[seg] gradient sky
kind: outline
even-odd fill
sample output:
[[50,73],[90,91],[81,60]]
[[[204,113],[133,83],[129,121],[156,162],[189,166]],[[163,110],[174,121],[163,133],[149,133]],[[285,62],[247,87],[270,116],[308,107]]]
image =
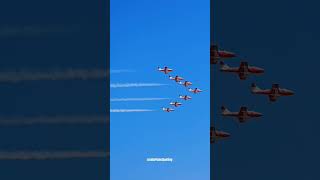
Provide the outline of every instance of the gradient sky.
[[[111,5],[111,69],[125,69],[132,70],[136,72],[111,74],[111,83],[129,83],[136,82],[169,84],[161,87],[111,89],[111,98],[161,97],[176,100],[179,94],[193,95],[184,88],[167,78],[169,77],[157,71],[158,66],[168,66],[174,69],[173,75],[180,75],[194,83],[194,87],[198,87],[204,90],[203,94],[194,95],[191,101],[186,102],[173,113],[165,113],[160,108],[167,105],[171,100],[144,102],[111,102],[111,109],[155,109],[157,112],[133,113],[111,113],[111,180],[121,180],[125,179],[136,180],[152,179],[157,180],[172,180],[181,179],[188,180],[209,179],[209,103],[210,99],[209,62],[209,1],[184,1],[180,0],[150,1],[137,0],[133,1],[125,0],[120,1],[112,0]],[[173,163],[146,162],[147,157],[170,157],[174,159]]]
[[[0,8],[0,60],[0,71],[27,69],[35,71],[49,71],[53,69],[76,68],[105,68],[107,62],[106,58],[107,40],[107,22],[106,1],[64,1],[60,0],[48,1],[33,0],[29,1],[18,0],[2,2]],[[0,100],[1,117],[60,115],[106,115],[107,104],[106,93],[106,80],[95,80],[93,81],[49,81],[27,82],[16,84],[0,84],[1,102]],[[76,126],[70,125],[66,126],[54,125],[40,125],[27,127],[0,127],[0,151],[46,151],[89,150],[106,150],[107,144],[107,128],[102,125]],[[80,180],[107,179],[106,159],[80,159],[78,160],[21,161],[0,161],[1,170],[0,179],[28,179],[39,180],[76,179]]]
[[[212,4],[214,11],[214,32],[212,38],[221,47],[238,53],[241,58],[246,60],[251,64],[265,68],[265,74],[260,77],[251,77],[246,81],[239,81],[237,76],[218,72],[218,67],[213,67],[214,95],[214,118],[216,126],[231,133],[231,138],[214,146],[214,169],[213,180],[245,179],[249,180],[290,179],[298,180],[303,179],[319,179],[318,167],[319,157],[319,133],[317,129],[320,124],[317,116],[319,97],[317,93],[320,88],[317,74],[319,65],[317,54],[320,41],[318,19],[319,15],[318,10],[319,2],[309,0],[300,2],[286,0],[282,1],[260,1],[246,0],[242,1],[230,0],[215,0]],[[231,119],[223,118],[219,115],[221,105],[225,105],[232,110],[239,110],[240,105],[244,105],[265,115],[258,120],[249,122],[238,127]],[[283,87],[294,90],[296,94],[292,97],[282,97],[275,103],[269,103],[267,97],[261,96],[255,96],[250,93],[250,85],[254,81],[261,87],[270,88],[272,83],[278,83]],[[229,66],[239,66],[239,59],[225,61]]]

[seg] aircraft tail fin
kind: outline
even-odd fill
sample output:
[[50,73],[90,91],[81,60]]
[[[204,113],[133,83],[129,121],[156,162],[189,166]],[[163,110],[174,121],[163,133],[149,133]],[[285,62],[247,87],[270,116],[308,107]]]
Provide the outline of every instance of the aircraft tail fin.
[[210,48],[210,56],[213,56],[214,57],[213,60],[214,63],[217,63],[217,59],[215,58],[218,58],[219,55],[218,50],[219,52],[218,47],[217,45],[212,45]]
[[216,139],[215,134],[215,127],[211,126],[210,129],[210,143],[214,143]]
[[222,61],[220,61],[220,69],[221,71],[229,69],[230,67]]
[[230,112],[226,107],[222,106],[221,108],[222,114],[223,115],[229,114]]
[[251,86],[251,92],[253,93],[257,93],[255,92],[262,90],[254,83],[252,83]]

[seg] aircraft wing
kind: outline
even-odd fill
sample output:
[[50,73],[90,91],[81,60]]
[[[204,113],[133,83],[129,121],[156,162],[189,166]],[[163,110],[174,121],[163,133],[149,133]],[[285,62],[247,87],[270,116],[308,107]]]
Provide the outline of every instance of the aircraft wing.
[[294,92],[290,90],[287,89],[279,88],[279,93],[284,96],[288,95],[286,96],[290,95],[293,95]]
[[231,116],[236,117],[240,114],[237,112],[223,112],[222,115],[225,116]]
[[261,89],[259,90],[254,91],[255,94],[260,94],[267,95],[271,94],[271,90],[270,89],[266,89],[264,90]]
[[259,88],[255,83],[252,83],[251,88],[251,92],[255,94],[259,94],[268,95],[272,93],[271,90],[272,89],[264,89],[264,90]]
[[251,117],[258,117],[262,116],[262,114],[254,111],[247,111],[247,114]]
[[239,68],[235,67],[223,67],[225,68],[220,68],[221,71],[226,72],[239,72]]
[[252,67],[248,67],[248,71],[251,73],[257,74],[264,73],[264,69],[257,67],[250,66]]

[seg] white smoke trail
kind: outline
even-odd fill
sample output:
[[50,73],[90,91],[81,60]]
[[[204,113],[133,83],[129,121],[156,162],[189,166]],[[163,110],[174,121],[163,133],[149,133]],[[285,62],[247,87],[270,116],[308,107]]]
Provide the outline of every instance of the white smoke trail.
[[156,110],[146,109],[110,109],[110,112],[113,113],[124,113],[139,112],[151,112]]
[[31,81],[52,80],[81,80],[98,79],[102,79],[107,77],[108,75],[107,71],[102,69],[68,69],[64,71],[59,70],[57,71],[39,72],[35,72],[24,70],[19,71],[1,72],[0,75],[0,83],[16,83],[24,81]]
[[98,158],[108,158],[110,153],[105,151],[20,151],[8,152],[0,151],[0,160],[58,160],[77,159]]
[[109,117],[106,116],[108,115],[102,116],[82,116],[78,115],[80,116],[49,116],[29,117],[11,117],[7,118],[3,117],[0,117],[0,126],[22,126],[39,125],[46,124],[50,125],[57,124],[55,125],[66,124],[105,124],[109,122]]
[[168,84],[152,83],[113,83],[115,84],[110,84],[110,88],[124,88],[139,87],[155,87],[164,86]]
[[109,72],[110,74],[119,73],[134,72],[133,70],[129,70],[123,69],[115,70],[93,69],[74,69],[70,68],[72,69],[61,70],[57,70],[45,71],[38,72],[27,70],[18,70],[14,71],[0,72],[0,83],[16,83],[24,81],[31,81],[52,80],[81,80],[98,79],[102,79],[108,77],[109,77]]
[[109,100],[112,102],[119,102],[134,101],[154,101],[167,100],[171,98],[113,98]]
[[79,32],[80,28],[78,25],[67,25],[69,26],[64,25],[53,24],[49,25],[42,26],[38,25],[34,25],[16,26],[1,26],[0,29],[0,38],[20,37],[35,37],[47,35],[55,35],[63,33],[72,33]]
[[136,72],[132,70],[123,69],[119,69],[117,70],[110,70],[111,75],[112,74],[119,73],[123,73]]

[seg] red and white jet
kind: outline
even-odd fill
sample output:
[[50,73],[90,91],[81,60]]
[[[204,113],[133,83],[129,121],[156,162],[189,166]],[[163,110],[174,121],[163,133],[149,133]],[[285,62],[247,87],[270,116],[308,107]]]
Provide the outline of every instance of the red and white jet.
[[203,91],[198,88],[192,89],[190,88],[187,90],[195,94],[202,92]]
[[255,74],[259,75],[264,73],[264,69],[257,67],[253,66],[249,66],[247,62],[241,62],[239,67],[230,67],[227,65],[222,61],[220,63],[221,66],[220,71],[225,72],[237,73],[239,77],[241,80],[245,80],[250,74]]
[[170,112],[174,111],[174,109],[168,108],[162,108],[162,110],[166,112]]
[[275,102],[276,101],[278,97],[283,96],[289,96],[294,95],[294,91],[282,88],[279,87],[279,84],[272,84],[272,88],[270,89],[265,89],[263,90],[258,87],[255,83],[252,83],[251,88],[251,92],[254,94],[268,95],[271,102]]
[[166,74],[167,74],[173,71],[173,69],[171,69],[166,66],[163,68],[158,67],[158,71],[163,72]]
[[192,97],[185,95],[179,95],[180,100],[181,99],[188,100],[192,99]]
[[259,117],[263,116],[262,115],[261,113],[253,111],[248,111],[247,107],[241,107],[239,112],[231,112],[226,108],[223,106],[221,108],[222,112],[222,116],[236,117],[240,123],[244,123],[245,122],[249,119]]
[[171,102],[170,105],[172,105],[176,107],[178,107],[182,105],[182,103],[175,101],[177,102]]
[[218,140],[226,139],[226,138],[230,137],[230,134],[226,132],[223,131],[219,131],[214,128],[215,127],[210,127],[210,143],[214,143]]
[[223,50],[220,50],[217,45],[211,45],[210,48],[210,64],[215,64],[220,60],[231,58],[237,57],[235,53]]
[[184,79],[185,78],[183,78],[179,76],[174,76],[176,77],[169,76],[170,81],[171,80],[175,80],[173,81],[179,82]]
[[178,83],[186,87],[191,85],[193,84],[189,81],[183,81],[185,82],[180,82]]

